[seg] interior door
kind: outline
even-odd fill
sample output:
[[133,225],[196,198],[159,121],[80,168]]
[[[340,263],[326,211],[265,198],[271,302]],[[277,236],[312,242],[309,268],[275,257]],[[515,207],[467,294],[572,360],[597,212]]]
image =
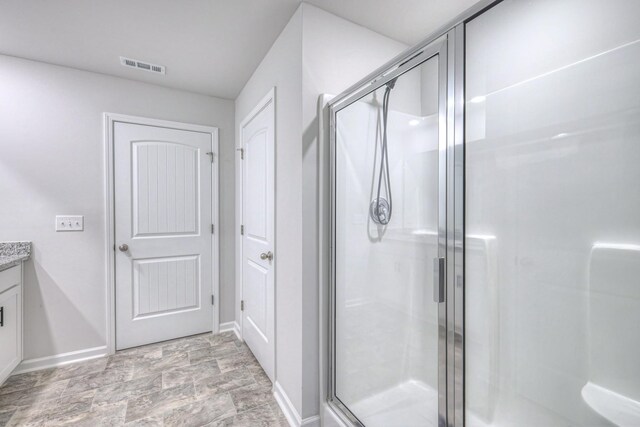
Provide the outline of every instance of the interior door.
[[116,268],[116,348],[121,349],[211,331],[213,323],[212,292],[212,135],[207,133],[127,123],[114,122],[114,161]]
[[447,44],[441,40],[388,73],[374,84],[337,101],[330,107],[331,130],[332,192],[330,334],[330,402],[357,426],[446,426],[446,262],[447,102]]
[[274,380],[274,302],[275,298],[274,287],[274,125],[274,98],[270,96],[258,106],[256,111],[250,115],[241,127],[241,136],[243,159],[242,201],[243,225],[242,249],[242,336],[271,380]]

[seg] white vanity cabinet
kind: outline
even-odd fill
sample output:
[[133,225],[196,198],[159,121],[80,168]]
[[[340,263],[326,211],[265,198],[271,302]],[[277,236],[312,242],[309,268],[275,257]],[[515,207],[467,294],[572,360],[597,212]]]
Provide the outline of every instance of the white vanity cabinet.
[[6,380],[22,359],[22,265],[18,264],[0,272],[0,385]]

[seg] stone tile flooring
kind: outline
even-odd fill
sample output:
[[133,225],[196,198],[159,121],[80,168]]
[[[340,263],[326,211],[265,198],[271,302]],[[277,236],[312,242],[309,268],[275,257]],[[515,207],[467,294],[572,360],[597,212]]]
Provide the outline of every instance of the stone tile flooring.
[[209,426],[284,427],[289,426],[271,393],[272,384],[246,345],[238,340],[232,331],[218,335],[204,334],[121,351],[112,356],[10,377],[0,389],[0,426]]

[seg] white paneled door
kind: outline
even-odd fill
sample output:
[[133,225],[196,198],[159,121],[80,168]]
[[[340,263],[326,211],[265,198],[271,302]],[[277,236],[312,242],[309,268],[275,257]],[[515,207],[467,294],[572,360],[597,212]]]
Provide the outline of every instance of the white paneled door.
[[210,331],[213,325],[212,176],[215,142],[211,133],[127,123],[115,122],[113,126],[114,153],[116,296],[116,349],[122,349]]
[[274,299],[274,122],[274,98],[272,94],[263,100],[241,125],[242,159],[242,208],[243,224],[242,247],[242,331],[243,338],[254,354],[271,380],[274,381]]

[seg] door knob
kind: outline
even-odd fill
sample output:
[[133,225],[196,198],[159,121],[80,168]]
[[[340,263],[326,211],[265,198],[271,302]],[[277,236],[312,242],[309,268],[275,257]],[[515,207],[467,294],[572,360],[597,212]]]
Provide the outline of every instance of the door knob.
[[127,244],[123,244],[119,246],[119,250],[123,252],[129,251],[128,250],[129,248]]
[[268,253],[261,253],[260,255],[260,259],[265,260],[267,259],[271,261],[272,259],[273,261],[273,253],[270,251],[266,252]]

